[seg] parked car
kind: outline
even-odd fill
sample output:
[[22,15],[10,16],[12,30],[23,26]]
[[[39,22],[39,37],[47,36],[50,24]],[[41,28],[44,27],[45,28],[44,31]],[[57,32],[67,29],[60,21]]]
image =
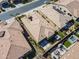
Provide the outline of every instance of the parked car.
[[10,5],[8,2],[3,2],[2,5],[3,8],[7,8],[11,6]]

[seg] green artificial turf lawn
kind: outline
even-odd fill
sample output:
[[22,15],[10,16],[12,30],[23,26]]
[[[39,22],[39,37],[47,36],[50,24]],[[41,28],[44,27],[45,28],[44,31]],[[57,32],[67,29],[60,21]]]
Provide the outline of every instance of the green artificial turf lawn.
[[64,44],[64,46],[68,48],[69,47],[73,44],[68,41],[65,41]]
[[65,35],[64,33],[59,31],[58,34],[59,35],[60,35],[62,39],[63,37],[64,39]]

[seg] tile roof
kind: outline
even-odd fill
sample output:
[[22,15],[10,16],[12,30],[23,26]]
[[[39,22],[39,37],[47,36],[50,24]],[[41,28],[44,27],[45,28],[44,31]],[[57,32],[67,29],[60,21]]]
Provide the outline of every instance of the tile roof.
[[[30,12],[32,13],[28,13],[27,16],[27,17],[22,18],[22,21],[28,30],[34,38],[36,42],[37,42],[46,37],[47,35],[48,37],[49,32],[53,34],[54,33],[53,28],[53,26],[52,26],[46,21],[45,20],[41,15],[36,12]],[[28,18],[28,16],[32,16],[33,17],[33,21],[30,21]]]
[[22,29],[19,25],[17,21],[15,21],[11,26],[4,29],[3,29],[5,32],[5,34],[3,38],[0,38],[0,58],[3,59],[13,59],[11,58],[16,59],[17,59],[23,55],[24,54],[31,50],[31,47],[30,46],[24,37],[21,32],[22,32]]
[[[54,5],[52,4],[50,4],[44,7],[39,9],[39,11],[41,11],[52,23],[56,24],[56,26],[60,28],[64,26],[62,25],[66,25],[64,24],[69,21],[70,19],[71,21],[71,18],[67,16],[65,16],[59,13],[55,10],[53,8]],[[66,8],[65,7],[65,9],[66,9]]]

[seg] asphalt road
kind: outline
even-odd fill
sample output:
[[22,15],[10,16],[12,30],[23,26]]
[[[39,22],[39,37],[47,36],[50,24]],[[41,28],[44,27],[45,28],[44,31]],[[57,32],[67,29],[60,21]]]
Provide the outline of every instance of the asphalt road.
[[16,14],[20,14],[30,10],[35,8],[44,4],[45,1],[49,1],[47,0],[40,0],[36,1],[30,4],[26,4],[26,5],[17,9],[17,8],[7,12],[0,14],[0,20],[7,20],[13,17],[12,15],[16,16]]

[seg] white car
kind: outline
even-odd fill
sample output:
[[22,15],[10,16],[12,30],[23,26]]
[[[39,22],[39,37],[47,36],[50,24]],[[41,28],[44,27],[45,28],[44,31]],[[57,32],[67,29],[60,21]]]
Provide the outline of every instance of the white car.
[[54,59],[59,59],[59,56],[57,54],[60,52],[56,50],[55,51],[51,53],[51,58]]

